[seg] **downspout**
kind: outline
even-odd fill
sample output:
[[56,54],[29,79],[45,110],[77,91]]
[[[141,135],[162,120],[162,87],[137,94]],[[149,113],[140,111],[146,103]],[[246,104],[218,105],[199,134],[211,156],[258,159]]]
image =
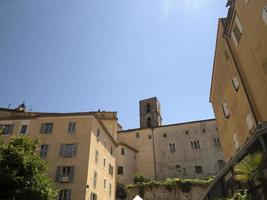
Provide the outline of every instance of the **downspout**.
[[155,148],[154,133],[154,128],[153,127],[151,128],[152,132],[152,140],[153,154],[154,167],[155,179],[156,180],[157,180],[157,176],[156,161],[156,157]]

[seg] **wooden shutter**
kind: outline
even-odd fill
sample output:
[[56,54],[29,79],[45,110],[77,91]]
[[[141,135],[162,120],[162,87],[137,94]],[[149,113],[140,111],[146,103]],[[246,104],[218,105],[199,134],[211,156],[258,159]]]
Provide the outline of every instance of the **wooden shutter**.
[[60,182],[61,168],[63,167],[58,166],[56,172],[55,178],[55,182]]
[[73,182],[74,178],[75,166],[71,166],[70,170],[69,181],[72,182]]
[[76,156],[77,148],[77,144],[73,144],[72,155],[72,156]]

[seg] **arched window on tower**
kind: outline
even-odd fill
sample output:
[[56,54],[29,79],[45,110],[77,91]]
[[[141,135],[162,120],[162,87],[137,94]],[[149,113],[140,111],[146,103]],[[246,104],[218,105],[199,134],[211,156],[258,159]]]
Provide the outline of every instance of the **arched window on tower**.
[[152,126],[151,121],[151,117],[148,117],[147,120],[147,127],[151,127]]
[[151,111],[150,105],[151,104],[147,103],[146,108],[147,113],[150,113]]

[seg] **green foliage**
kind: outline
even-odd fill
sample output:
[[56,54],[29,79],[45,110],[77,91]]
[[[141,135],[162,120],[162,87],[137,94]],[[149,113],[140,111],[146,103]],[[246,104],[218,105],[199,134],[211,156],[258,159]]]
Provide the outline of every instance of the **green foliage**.
[[259,173],[258,169],[261,164],[262,160],[262,154],[261,152],[257,152],[253,154],[250,154],[243,159],[234,169],[236,175],[235,178],[238,181],[243,182],[247,182],[250,178],[254,178],[259,179]]
[[227,200],[249,200],[247,193],[247,190],[238,190],[240,191],[236,191],[233,196],[233,197],[226,199]]
[[136,174],[133,179],[134,184],[143,183],[148,182],[151,180],[149,179],[148,179],[140,175]]
[[138,176],[138,177],[135,176],[134,183],[127,186],[126,189],[137,188],[146,188],[144,187],[150,188],[154,187],[163,186],[169,191],[171,191],[176,188],[179,187],[181,188],[183,192],[189,192],[192,185],[193,186],[207,186],[214,181],[214,177],[210,177],[205,179],[185,179],[173,178],[169,178],[165,180],[161,181],[158,181],[150,180],[139,175]]
[[48,168],[47,163],[40,158],[36,153],[38,144],[37,140],[34,141],[25,136],[11,138],[10,142],[5,144],[0,145],[0,200],[12,200],[16,199],[23,200],[52,200],[56,199],[57,192],[54,188],[54,186],[48,178],[47,174]]

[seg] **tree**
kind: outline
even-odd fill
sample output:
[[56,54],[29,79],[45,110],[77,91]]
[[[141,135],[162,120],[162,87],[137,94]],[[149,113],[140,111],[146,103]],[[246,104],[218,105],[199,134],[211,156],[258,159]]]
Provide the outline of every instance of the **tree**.
[[4,144],[0,144],[0,199],[5,200],[52,200],[56,199],[57,192],[54,187],[47,175],[48,167],[46,162],[39,157],[36,153],[38,145],[38,140],[32,140],[26,136],[12,137],[9,143]]
[[235,179],[240,182],[247,182],[249,179],[254,178],[258,181],[260,177],[258,168],[261,164],[262,160],[262,154],[261,152],[257,152],[253,154],[250,154],[243,159],[234,169],[235,173],[236,174]]

